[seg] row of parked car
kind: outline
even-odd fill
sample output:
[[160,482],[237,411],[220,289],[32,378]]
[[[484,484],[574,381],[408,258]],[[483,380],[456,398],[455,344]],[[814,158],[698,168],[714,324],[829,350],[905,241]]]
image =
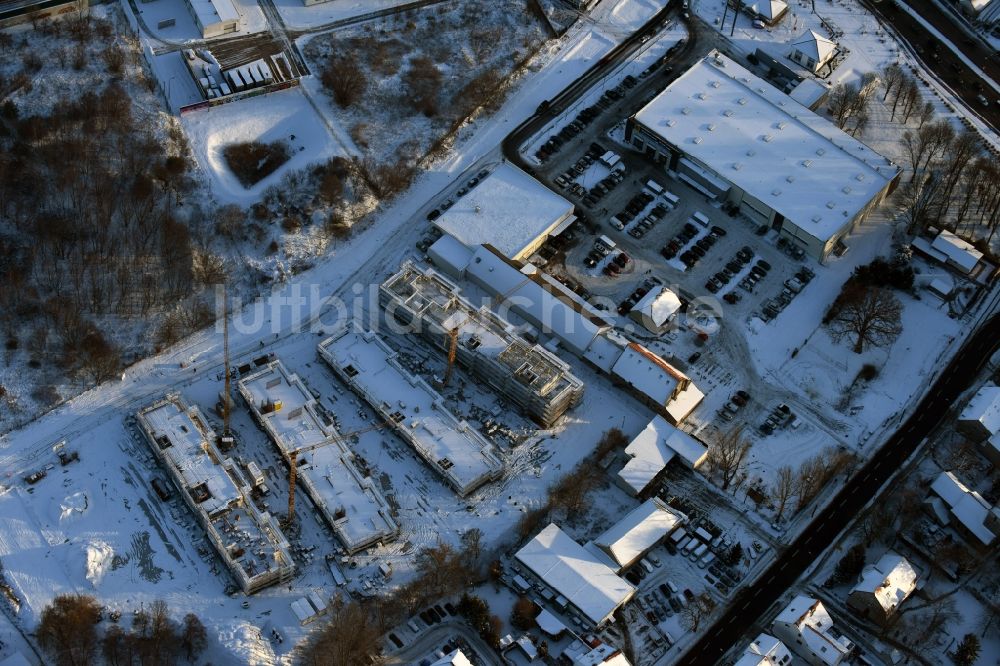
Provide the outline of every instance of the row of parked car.
[[805,252],[791,241],[783,237],[780,237],[777,242],[777,247],[790,257],[796,260],[800,260],[805,256]]
[[800,422],[786,403],[781,403],[770,411],[764,422],[759,427],[759,433],[766,436],[772,434],[775,430],[789,426],[793,428],[799,428]]
[[[490,173],[488,169],[483,169],[474,176],[456,191],[456,195],[459,197],[463,196],[474,188]],[[432,221],[436,219],[446,210],[454,204],[453,198],[448,198],[436,208],[431,210],[426,217],[428,221]]]
[[578,113],[574,120],[564,126],[556,133],[551,136],[535,153],[536,158],[543,163],[557,153],[562,147],[567,142],[582,132],[607,106],[596,104],[585,108]]
[[585,258],[584,263],[587,268],[593,268],[612,252],[616,249],[617,245],[611,239],[601,236],[594,240],[593,247]]
[[803,266],[793,277],[785,281],[782,290],[776,297],[765,300],[762,305],[761,318],[766,322],[776,317],[794,298],[808,283],[814,276],[813,271],[807,267]]
[[744,390],[737,390],[731,397],[729,401],[718,410],[718,414],[724,421],[732,421],[738,412],[749,402],[750,398],[749,394]]
[[[622,210],[612,216],[609,220],[610,225],[619,230],[623,230],[627,224],[636,219],[654,199],[653,195],[644,191],[636,194],[632,197]],[[665,214],[665,208],[662,213]]]

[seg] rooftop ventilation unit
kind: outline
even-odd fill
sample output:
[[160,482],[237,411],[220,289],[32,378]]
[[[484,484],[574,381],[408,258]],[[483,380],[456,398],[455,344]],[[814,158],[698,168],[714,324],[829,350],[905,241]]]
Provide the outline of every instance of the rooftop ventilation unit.
[[666,126],[670,127],[674,127],[676,125],[676,121],[673,119],[669,119],[665,121]]
[[835,208],[835,202],[831,201],[829,201],[826,203],[826,207],[831,210]]
[[852,190],[850,186],[846,185],[842,188],[842,192],[845,194],[850,194]]
[[855,176],[855,179],[859,182],[863,182],[865,179],[865,175],[862,173],[860,173]]
[[775,124],[775,128],[779,130],[781,130],[785,128],[787,124],[786,122],[782,121]]
[[737,171],[741,170],[743,165],[742,164],[738,162],[734,162],[732,166],[733,170]]
[[811,218],[814,223],[819,223],[822,219],[822,218],[819,214],[815,215]]
[[692,140],[693,143],[698,144],[702,143],[702,138],[700,137],[694,137]]
[[702,92],[697,92],[699,93],[696,93],[695,97],[700,100],[704,100],[708,98],[707,97],[706,93]]
[[686,107],[684,107],[681,109],[681,113],[684,115],[689,115],[691,112],[690,108]]
[[759,94],[763,94],[765,93],[765,89],[763,87],[759,87],[756,89]]
[[747,104],[747,99],[742,97],[737,100],[737,103],[742,106]]
[[723,111],[723,115],[727,117],[732,117],[734,112],[729,109],[725,109],[727,110]]
[[718,89],[721,85],[719,81],[713,81],[715,80],[711,81],[709,85],[714,88]]
[[806,168],[810,167],[812,163],[812,160],[808,159],[806,159],[801,162],[802,166]]
[[786,181],[790,183],[794,182],[795,178],[794,175],[789,175],[787,176],[786,177]]
[[821,147],[822,148],[817,148],[816,153],[816,155],[821,156],[825,154],[825,149]]
[[776,197],[780,195],[781,194],[781,190],[777,188],[776,188],[772,191],[772,195]]
[[750,149],[746,151],[746,155],[749,157],[753,157],[755,155],[755,151],[752,149]]
[[773,138],[771,134],[766,134],[761,137],[762,141],[767,142],[771,142]]
[[706,127],[709,132],[713,131],[716,129],[716,125],[713,123],[709,123]]

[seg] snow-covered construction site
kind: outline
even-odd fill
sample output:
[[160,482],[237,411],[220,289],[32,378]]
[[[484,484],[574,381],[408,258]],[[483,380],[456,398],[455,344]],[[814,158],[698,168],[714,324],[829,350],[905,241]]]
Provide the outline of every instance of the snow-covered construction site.
[[[0,30],[0,254],[10,258],[0,311],[10,322],[0,383],[0,663],[53,663],[60,639],[48,629],[59,604],[93,598],[94,660],[123,663],[116,650],[142,643],[147,614],[169,613],[178,629],[164,660],[220,663],[595,664],[795,663],[884,663],[904,637],[890,619],[932,567],[953,583],[928,586],[975,613],[991,607],[1000,581],[973,561],[1000,535],[997,474],[1000,397],[989,382],[968,401],[953,432],[933,434],[918,412],[986,348],[960,349],[990,324],[998,303],[1000,184],[992,106],[970,109],[960,81],[945,78],[859,0],[822,3],[632,0],[474,4],[377,0],[155,0],[80,7],[20,2],[0,6]],[[875,476],[864,500],[894,485],[877,467],[892,451],[904,480],[886,500],[908,524],[893,532],[858,495],[854,515],[833,515],[859,481]],[[929,628],[925,654],[948,659],[971,621],[953,619]],[[91,187],[58,165],[109,159]],[[982,628],[982,665],[996,660],[997,629]],[[833,563],[862,540],[873,552],[846,565]],[[44,183],[69,203],[54,205],[33,194]],[[807,653],[819,640],[837,653],[833,662]],[[129,200],[96,213],[112,190]]]

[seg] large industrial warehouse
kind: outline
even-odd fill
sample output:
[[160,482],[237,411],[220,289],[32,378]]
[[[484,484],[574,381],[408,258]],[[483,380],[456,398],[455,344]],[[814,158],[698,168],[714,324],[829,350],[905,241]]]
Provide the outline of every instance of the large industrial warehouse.
[[898,166],[715,50],[686,71],[628,121],[625,136],[635,146],[663,165],[669,175],[686,183],[712,200],[737,204],[741,213],[761,224],[767,224],[821,262],[834,251],[843,251],[843,238],[893,190],[900,171]]

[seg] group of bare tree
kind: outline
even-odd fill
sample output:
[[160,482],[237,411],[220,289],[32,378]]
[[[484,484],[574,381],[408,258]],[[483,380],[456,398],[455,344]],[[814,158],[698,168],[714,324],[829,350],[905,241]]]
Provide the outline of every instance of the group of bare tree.
[[[114,375],[121,366],[120,352],[102,331],[102,322],[108,318],[143,319],[187,297],[194,289],[192,236],[185,221],[177,216],[176,203],[192,189],[186,146],[179,130],[174,134],[178,148],[170,154],[144,114],[134,107],[127,89],[113,79],[101,88],[57,100],[47,113],[29,115],[3,96],[11,90],[0,84],[0,246],[5,251],[0,273],[6,287],[0,297],[0,316],[9,324],[8,334],[34,321],[33,353],[56,361],[62,370],[96,382]],[[26,72],[33,70],[30,48],[20,52]],[[20,79],[23,87],[42,71]]]
[[360,663],[373,663],[381,651],[381,635],[414,613],[443,597],[454,595],[484,579],[482,532],[477,528],[471,528],[461,536],[461,550],[443,541],[422,549],[415,554],[416,576],[387,595],[367,600],[364,604],[337,598],[332,605],[333,612],[319,630],[313,633],[301,650],[301,658],[307,663],[328,666],[353,666]]
[[859,83],[840,84],[833,88],[828,97],[828,108],[836,125],[841,129],[850,132],[853,137],[863,133],[870,121],[870,110],[869,105],[870,99],[878,84],[878,75],[872,72],[863,75]]
[[891,64],[881,72],[886,98],[893,96],[891,116],[895,119],[898,110],[900,122],[907,123],[914,112],[918,114],[918,128],[904,131],[903,146],[911,172],[909,179],[897,190],[896,199],[910,233],[920,234],[931,225],[953,230],[973,241],[982,240],[981,249],[987,249],[1000,223],[1000,165],[995,157],[985,152],[979,134],[967,129],[958,132],[948,119],[934,120],[934,106],[930,102],[920,105],[921,95],[919,83],[896,64]]
[[76,595],[59,595],[43,610],[36,633],[39,644],[54,665],[61,666],[84,666],[98,662],[98,654],[111,666],[169,666],[183,659],[192,664],[207,647],[207,631],[197,616],[189,612],[179,624],[171,618],[166,603],[160,600],[154,601],[148,609],[137,610],[132,617],[130,629],[126,629],[115,623],[109,624],[102,637],[98,630],[102,615],[101,607],[92,596]]
[[729,490],[735,481],[737,489],[744,472],[747,456],[750,450],[750,443],[743,433],[742,427],[737,427],[722,434],[718,440],[709,445],[707,462],[713,471],[719,474],[721,478],[722,490]]

